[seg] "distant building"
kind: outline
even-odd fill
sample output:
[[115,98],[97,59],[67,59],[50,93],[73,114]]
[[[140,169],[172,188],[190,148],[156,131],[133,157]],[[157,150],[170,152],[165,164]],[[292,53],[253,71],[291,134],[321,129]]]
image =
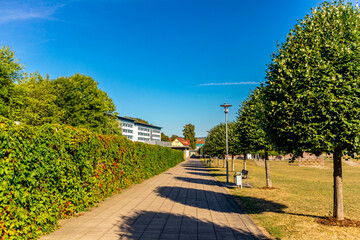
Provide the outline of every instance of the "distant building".
[[204,146],[205,144],[205,138],[198,138],[196,141],[196,150]]
[[122,128],[122,132],[123,136],[125,136],[129,139],[133,141],[146,142],[161,141],[161,127],[156,126],[148,124],[137,122],[137,121],[130,118],[117,116],[118,120],[121,122]]
[[173,148],[182,149],[189,149],[190,147],[190,140],[185,140],[182,138],[177,138],[171,143],[171,147]]
[[190,140],[185,140],[182,138],[176,138],[175,140],[171,142],[171,148],[173,149],[182,150],[184,154],[184,158],[186,158],[190,156]]

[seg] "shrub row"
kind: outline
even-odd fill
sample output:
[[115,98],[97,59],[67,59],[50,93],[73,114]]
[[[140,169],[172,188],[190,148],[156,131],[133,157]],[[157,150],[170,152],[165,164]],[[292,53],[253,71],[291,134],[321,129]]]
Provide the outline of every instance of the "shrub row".
[[182,161],[183,157],[182,153],[168,148],[129,141],[124,137],[96,134],[83,129],[77,129],[72,127],[59,125],[44,125],[38,128],[27,126],[17,126],[5,118],[0,118],[0,239],[33,239],[55,228],[59,219],[87,209],[96,203],[128,186],[160,173]]

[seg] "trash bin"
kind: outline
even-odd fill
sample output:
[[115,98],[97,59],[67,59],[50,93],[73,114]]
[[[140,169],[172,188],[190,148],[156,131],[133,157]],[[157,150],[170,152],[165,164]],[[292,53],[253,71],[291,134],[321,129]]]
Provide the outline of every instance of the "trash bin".
[[242,172],[235,172],[234,177],[234,181],[236,185],[237,186],[241,186],[242,189]]

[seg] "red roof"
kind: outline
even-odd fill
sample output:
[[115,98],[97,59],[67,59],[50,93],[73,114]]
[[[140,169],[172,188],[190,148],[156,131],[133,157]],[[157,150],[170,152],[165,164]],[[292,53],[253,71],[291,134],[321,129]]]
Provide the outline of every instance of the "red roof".
[[205,144],[205,140],[198,140],[197,139],[196,144]]
[[185,146],[190,146],[190,140],[185,140],[182,138],[176,138]]

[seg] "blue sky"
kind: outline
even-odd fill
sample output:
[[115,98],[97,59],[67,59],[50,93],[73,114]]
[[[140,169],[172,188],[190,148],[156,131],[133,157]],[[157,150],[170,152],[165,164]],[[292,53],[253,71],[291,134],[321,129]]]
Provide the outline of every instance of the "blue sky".
[[302,1],[274,0],[245,1],[235,0],[120,0],[85,1],[77,0],[70,1],[15,0],[0,0],[0,44],[10,46],[29,72],[39,71],[42,75],[48,73],[51,78],[79,73],[91,76],[98,82],[101,89],[107,92],[114,102],[120,115],[142,118],[155,125],[163,127],[163,132],[168,135],[182,135],[182,127],[189,122],[195,125],[196,136],[206,136],[208,130],[219,123],[225,121],[224,112],[219,106],[226,102],[234,106],[230,108],[229,121],[235,120],[239,105],[259,83],[264,81],[266,65],[270,63],[271,55],[276,49],[276,41],[282,42],[291,28],[321,1],[313,0]]

